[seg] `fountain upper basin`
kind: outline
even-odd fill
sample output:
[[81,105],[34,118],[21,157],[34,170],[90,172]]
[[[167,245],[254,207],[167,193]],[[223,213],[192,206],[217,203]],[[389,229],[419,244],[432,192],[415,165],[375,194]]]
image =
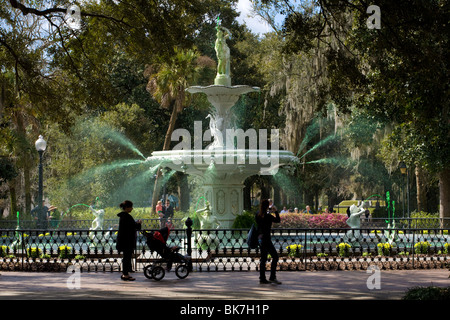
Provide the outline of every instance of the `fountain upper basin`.
[[161,167],[169,167],[170,169],[201,177],[205,180],[225,180],[230,183],[242,183],[247,177],[260,174],[265,175],[272,175],[276,173],[280,167],[284,167],[297,164],[299,160],[292,152],[283,150],[238,149],[214,149],[210,150],[183,150],[155,151],[147,160],[154,164],[160,164]]

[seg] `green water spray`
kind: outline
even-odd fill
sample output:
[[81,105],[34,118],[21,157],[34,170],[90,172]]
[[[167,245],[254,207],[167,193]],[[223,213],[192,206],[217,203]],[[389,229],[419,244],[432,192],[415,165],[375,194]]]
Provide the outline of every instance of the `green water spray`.
[[338,136],[334,135],[331,135],[326,138],[322,140],[315,145],[300,157],[299,159],[301,159],[311,152],[320,147],[333,140]]

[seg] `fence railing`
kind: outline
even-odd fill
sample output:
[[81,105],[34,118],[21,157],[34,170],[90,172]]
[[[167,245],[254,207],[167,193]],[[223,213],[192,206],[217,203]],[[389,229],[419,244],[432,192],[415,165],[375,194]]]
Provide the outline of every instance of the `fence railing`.
[[[450,262],[450,236],[447,229],[434,228],[424,229],[370,229],[272,229],[272,240],[280,258],[278,267],[282,270],[325,270],[359,268],[363,269],[372,263],[384,269],[406,268],[435,268],[444,267]],[[65,271],[69,265],[79,266],[82,271],[121,271],[121,257],[115,246],[117,229],[99,231],[81,230],[0,230],[0,270]],[[167,245],[181,247],[180,253],[191,256],[193,270],[201,271],[246,271],[259,269],[259,249],[249,249],[246,243],[247,229],[205,230],[187,228],[171,230]],[[144,234],[137,232],[137,246],[134,258],[136,270],[141,270],[147,264],[159,258],[156,253],[150,252]]]
[[[93,219],[70,219],[56,220],[50,219],[52,220],[45,221],[45,225],[46,229],[53,230],[88,230],[92,227]],[[141,219],[143,228],[149,229],[160,228],[161,220],[157,218],[150,218],[148,219]],[[37,220],[20,220],[20,229],[30,229],[43,228],[38,226]],[[114,229],[118,229],[119,219],[105,219],[103,223],[103,229],[105,230]],[[0,229],[15,229],[17,226],[17,220],[0,220]],[[182,228],[183,224],[182,219],[170,219],[175,228]]]

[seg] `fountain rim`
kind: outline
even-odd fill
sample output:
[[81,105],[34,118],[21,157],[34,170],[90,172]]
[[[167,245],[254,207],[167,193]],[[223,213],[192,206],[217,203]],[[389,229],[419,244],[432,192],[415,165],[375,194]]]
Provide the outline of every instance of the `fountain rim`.
[[224,85],[217,85],[213,84],[215,85],[201,86],[190,86],[184,90],[190,93],[207,93],[205,94],[211,93],[213,94],[230,93],[233,91],[239,91],[235,93],[238,94],[244,94],[250,92],[259,92],[260,88],[255,86],[243,85],[226,86]]
[[220,154],[227,155],[254,155],[263,156],[274,155],[288,157],[298,158],[293,152],[286,150],[260,149],[234,149],[219,148],[215,149],[205,149],[181,150],[174,150],[156,151],[152,152],[152,156],[161,156],[168,155],[166,156],[179,155],[183,155],[187,156],[192,155],[222,155]]

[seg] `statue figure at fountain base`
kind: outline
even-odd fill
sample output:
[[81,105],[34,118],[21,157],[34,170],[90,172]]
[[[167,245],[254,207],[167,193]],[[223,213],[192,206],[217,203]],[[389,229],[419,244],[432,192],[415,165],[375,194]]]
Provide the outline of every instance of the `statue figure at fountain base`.
[[357,206],[353,204],[350,208],[350,216],[347,220],[346,223],[353,229],[357,229],[355,230],[351,230],[347,232],[347,235],[348,239],[351,239],[350,242],[357,242],[361,235],[359,230],[361,226],[361,222],[360,217],[365,211],[364,207],[364,203],[359,207],[357,207]]
[[216,216],[212,215],[210,208],[210,203],[206,200],[206,207],[202,209],[196,211],[198,218],[200,222],[201,233],[197,237],[197,241],[199,246],[203,249],[216,249],[219,245],[219,241],[216,234],[211,234],[211,229],[219,229],[220,223]]
[[17,226],[15,234],[15,238],[14,242],[11,243],[11,248],[16,249],[20,249],[22,246],[22,233],[19,231],[21,227]]
[[395,220],[393,220],[392,224],[392,226],[390,222],[387,226],[387,230],[384,231],[384,236],[386,237],[387,241],[391,246],[395,246],[396,245],[395,241],[397,238],[397,231],[395,225]]
[[103,234],[103,227],[105,211],[102,209],[96,210],[91,206],[89,207],[93,214],[95,218],[92,223],[90,230],[89,237],[91,241],[90,247],[98,247],[96,246],[101,245],[105,244],[109,246],[110,232]]

